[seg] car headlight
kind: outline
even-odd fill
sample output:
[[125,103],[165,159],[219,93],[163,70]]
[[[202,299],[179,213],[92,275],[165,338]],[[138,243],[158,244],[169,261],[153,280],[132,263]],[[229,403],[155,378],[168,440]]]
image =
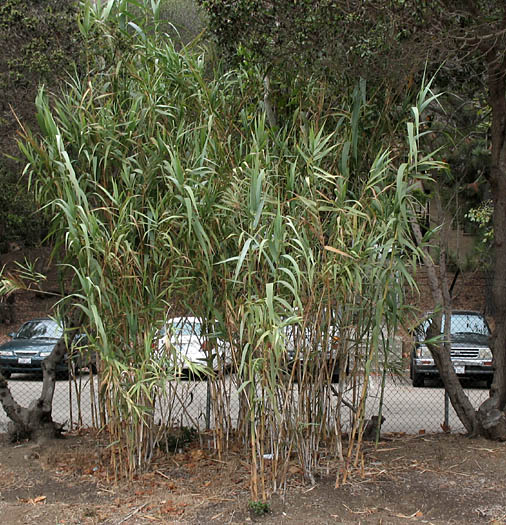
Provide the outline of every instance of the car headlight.
[[46,357],[50,355],[51,355],[52,352],[50,351],[44,351],[39,353],[40,357]]
[[422,359],[432,359],[432,356],[427,346],[418,346],[415,351],[415,354],[417,358]]
[[0,356],[9,357],[9,356],[13,356],[15,354],[11,351],[7,350],[2,350],[4,351],[0,351]]
[[492,353],[490,349],[488,348],[481,348],[479,352],[479,358],[485,360],[492,360]]

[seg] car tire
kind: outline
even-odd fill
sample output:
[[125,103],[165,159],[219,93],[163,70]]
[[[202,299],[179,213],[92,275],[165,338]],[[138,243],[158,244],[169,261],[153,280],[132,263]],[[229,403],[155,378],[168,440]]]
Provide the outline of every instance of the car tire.
[[1,370],[1,372],[2,374],[5,379],[9,379],[11,376],[11,372],[6,370]]
[[493,379],[493,375],[492,377],[488,377],[486,380],[486,383],[487,389],[490,389],[492,385]]
[[417,388],[420,387],[424,387],[425,383],[425,378],[424,374],[418,373],[414,371],[413,370],[412,377],[412,383],[413,387]]

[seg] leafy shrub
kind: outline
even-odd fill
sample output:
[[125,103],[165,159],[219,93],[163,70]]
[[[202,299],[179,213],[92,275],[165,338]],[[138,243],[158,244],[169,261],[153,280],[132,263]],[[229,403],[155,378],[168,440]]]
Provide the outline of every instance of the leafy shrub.
[[0,168],[0,253],[8,251],[9,244],[14,241],[19,241],[28,246],[36,244],[47,232],[47,222],[46,217],[42,214],[36,212],[37,208],[33,195],[27,191],[25,182],[15,175]]
[[250,501],[248,505],[249,508],[251,512],[257,516],[261,516],[268,513],[270,511],[270,507],[268,503],[260,501]]

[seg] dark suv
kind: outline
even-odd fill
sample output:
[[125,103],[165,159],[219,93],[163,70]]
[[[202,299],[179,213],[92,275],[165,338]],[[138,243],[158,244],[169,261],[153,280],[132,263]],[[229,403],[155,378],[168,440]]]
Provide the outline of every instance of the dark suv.
[[[492,383],[493,373],[492,353],[489,347],[490,328],[484,316],[478,312],[470,311],[456,311],[451,313],[451,331],[450,335],[451,353],[451,359],[458,377],[467,377],[486,380],[489,387]],[[414,387],[424,387],[425,378],[439,378],[439,373],[428,347],[425,345],[426,333],[430,323],[430,313],[428,313],[425,320],[415,330],[415,339],[411,357],[410,376]],[[444,315],[442,322],[444,327]]]

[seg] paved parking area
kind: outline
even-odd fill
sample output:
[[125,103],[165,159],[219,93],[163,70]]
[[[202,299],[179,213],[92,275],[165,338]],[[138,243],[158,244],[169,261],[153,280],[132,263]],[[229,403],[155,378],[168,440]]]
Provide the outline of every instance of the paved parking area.
[[[445,397],[444,390],[438,382],[434,381],[424,388],[413,388],[409,380],[404,378],[389,378],[385,387],[382,412],[385,418],[382,431],[387,432],[403,432],[414,434],[423,431],[427,433],[441,431],[441,426],[445,419]],[[159,414],[162,419],[197,427],[205,428],[207,420],[213,420],[208,401],[209,391],[207,382],[182,381],[168,385],[167,396]],[[84,425],[89,426],[94,424],[94,413],[91,406],[92,390],[96,398],[97,380],[95,376],[92,388],[90,376],[83,374],[74,382],[63,380],[57,381],[54,398],[53,411],[53,418],[60,422],[66,421],[68,426]],[[40,393],[42,382],[40,376],[29,376],[15,373],[9,381],[9,385],[16,400],[25,407]],[[378,412],[381,393],[379,377],[371,377],[367,406],[367,412],[372,415]],[[489,396],[484,384],[474,382],[464,385],[472,403],[476,407]],[[231,381],[227,386],[228,392],[227,400],[233,421],[237,416],[238,398],[234,385]],[[450,428],[454,431],[463,431],[464,429],[450,405],[448,412]],[[8,417],[0,406],[0,431],[5,431]],[[343,410],[343,417],[346,417],[347,410]]]

